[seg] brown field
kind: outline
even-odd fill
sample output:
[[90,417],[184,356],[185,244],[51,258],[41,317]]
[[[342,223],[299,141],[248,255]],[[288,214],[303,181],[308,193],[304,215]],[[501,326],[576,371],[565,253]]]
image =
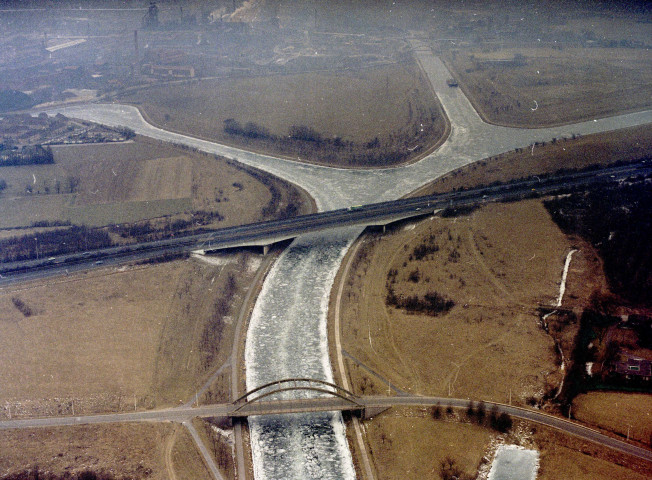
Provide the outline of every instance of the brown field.
[[652,467],[649,462],[633,457],[621,454],[610,449],[593,443],[584,441],[552,429],[538,425],[529,427],[533,433],[533,439],[540,453],[540,464],[537,479],[542,480],[556,480],[562,478],[582,480],[610,480],[614,479],[631,480],[641,480],[649,478],[652,473]]
[[486,478],[497,446],[501,444],[515,444],[538,450],[540,454],[540,463],[537,479],[550,480],[562,478],[574,479],[614,479],[641,480],[648,477],[652,471],[649,463],[616,452],[545,427],[531,425],[517,420],[508,434],[499,434],[491,429],[473,424],[468,421],[463,410],[455,409],[451,415],[445,413],[445,405],[442,405],[442,416],[435,421],[429,408],[393,408],[365,422],[367,449],[377,478],[390,480],[408,478],[440,478],[440,462],[450,456],[469,478]]
[[[223,131],[224,121],[230,117],[243,124],[253,122],[267,129],[274,135],[287,135],[290,127],[294,125],[311,127],[325,137],[339,136],[345,141],[361,143],[368,142],[379,136],[381,140],[405,131],[420,113],[438,109],[436,98],[414,62],[407,62],[361,70],[344,71],[335,73],[317,72],[290,75],[232,78],[200,81],[186,84],[152,87],[123,95],[118,100],[139,106],[151,122],[164,128],[191,134],[216,141],[250,147],[245,139],[228,135]],[[433,144],[443,135],[445,124],[437,125],[438,137],[431,140]]]
[[475,474],[487,451],[490,442],[496,435],[488,429],[471,424],[443,421],[435,421],[426,409],[394,408],[365,423],[366,437],[370,445],[371,459],[378,478],[388,480],[409,478],[414,479],[439,478],[440,463],[447,457],[453,458],[458,466],[467,474]]
[[[75,224],[95,226],[137,222],[142,220],[180,215],[188,216],[194,211],[218,211],[224,218],[218,226],[228,226],[260,220],[262,211],[272,199],[269,186],[234,164],[211,156],[190,152],[146,138],[138,138],[133,142],[118,144],[79,145],[54,148],[55,165],[4,167],[0,174],[9,186],[0,196],[0,208],[7,213],[0,218],[0,228],[26,227],[37,221],[69,221]],[[276,179],[271,179],[281,193],[280,205],[288,205],[293,189]],[[312,206],[305,195],[296,193],[301,211],[307,212]],[[78,184],[71,194],[69,186],[72,177]],[[10,230],[9,235],[21,235],[23,230]],[[31,186],[33,194],[26,193],[25,186]]]
[[590,392],[576,397],[573,402],[573,414],[575,418],[589,425],[606,429],[626,437],[629,429],[630,439],[648,444],[652,439],[652,397],[647,394],[640,394],[616,392]]
[[[163,322],[154,375],[154,388],[160,401],[170,405],[190,398],[197,387],[203,384],[214,370],[229,359],[237,315],[248,287],[253,278],[260,263],[260,257],[243,253],[192,261],[192,269],[174,286],[174,300],[170,305]],[[226,293],[230,276],[234,279],[232,294]],[[225,306],[227,311],[223,316],[219,313]],[[211,330],[211,324],[217,328]]]
[[[560,50],[548,48],[510,47],[492,51],[488,48],[472,47],[465,49],[453,50],[444,52],[443,59],[458,79],[462,88],[483,118],[490,122],[505,125],[531,127],[568,123],[643,109],[652,106],[652,55],[647,49],[617,48],[564,48]],[[489,62],[499,60],[511,60],[517,54],[524,55],[524,65],[502,65]]]
[[[88,413],[125,410],[158,406],[175,405],[187,400],[228,357],[233,339],[233,322],[243,297],[242,291],[252,279],[259,263],[257,257],[243,253],[211,258],[211,262],[193,259],[143,267],[123,267],[119,269],[102,269],[88,273],[6,288],[0,291],[0,336],[1,340],[0,361],[4,367],[0,373],[0,382],[5,386],[0,393],[2,417]],[[34,312],[27,318],[14,306],[13,298],[19,299]],[[230,277],[234,279],[233,292],[228,300],[223,297]]]
[[82,426],[40,429],[0,431],[0,476],[38,467],[42,472],[47,471],[60,475],[66,472],[77,473],[87,470],[117,474],[122,478],[146,478],[154,480],[171,480],[186,478],[211,478],[186,429],[177,424],[110,424],[99,426]]
[[625,465],[593,457],[573,449],[560,447],[552,447],[551,451],[545,451],[541,453],[538,480],[556,480],[563,478],[578,480],[644,480],[649,478],[650,471],[640,473],[632,470]]
[[[601,263],[594,249],[577,239],[568,239],[557,229],[538,199],[515,203],[487,205],[467,216],[447,219],[433,218],[414,224],[407,223],[382,237],[369,233],[359,249],[347,278],[342,303],[342,338],[344,351],[357,359],[345,356],[345,368],[355,392],[386,394],[397,388],[416,393],[508,402],[511,389],[512,403],[524,404],[529,396],[539,397],[545,390],[556,389],[561,378],[552,339],[538,326],[538,316],[532,309],[537,305],[550,305],[557,296],[564,258],[571,246],[579,249],[572,258],[563,305],[574,310],[583,308],[591,291],[606,289]],[[449,454],[470,476],[488,467],[496,443],[522,443],[541,452],[541,470],[538,478],[615,478],[642,479],[650,472],[649,465],[567,435],[517,422],[509,437],[499,436],[493,431],[473,425],[448,423],[446,414],[436,422],[425,410],[393,409],[365,423],[367,447],[379,478],[414,478],[439,478],[438,463]],[[384,305],[387,274],[394,267],[397,271],[394,290],[407,296],[433,289],[457,302],[449,313],[434,317],[404,313]],[[611,412],[615,396],[572,408],[576,417],[604,428],[610,428],[588,412],[589,404],[593,411]],[[419,261],[409,258],[415,248],[433,235],[440,250]],[[650,410],[647,399],[637,403],[635,398],[626,396],[632,409],[627,418],[640,420]],[[569,327],[557,337],[568,356],[576,326]],[[417,268],[421,275],[418,284],[407,279]],[[539,433],[522,435],[528,428]],[[355,452],[356,441],[349,439]],[[455,418],[464,419],[458,411]]]
[[[521,203],[488,205],[468,216],[448,219],[435,218],[404,227],[382,237],[366,240],[349,276],[342,304],[342,333],[344,350],[390,381],[393,386],[414,393],[463,397],[506,402],[511,392],[513,403],[523,403],[531,396],[539,397],[547,389],[555,387],[560,380],[553,341],[539,328],[536,308],[540,305],[550,305],[556,298],[565,256],[570,247],[539,201],[526,201]],[[456,305],[446,314],[435,316],[409,314],[385,304],[387,274],[392,268],[397,271],[394,288],[397,295],[422,295],[428,291],[435,291],[453,300]],[[388,386],[362,368],[356,367],[348,371],[356,391],[387,391]],[[432,234],[439,250],[419,261],[410,257],[415,247],[428,240]],[[407,279],[417,270],[420,277],[416,283]]]
[[562,168],[582,168],[592,165],[605,165],[620,161],[629,161],[642,159],[652,155],[652,125],[641,126],[581,137],[553,143],[549,142],[542,146],[536,146],[533,151],[528,149],[518,152],[510,152],[474,163],[450,173],[416,192],[423,195],[448,191],[457,188],[467,188],[499,181],[504,182],[529,176],[553,173]]

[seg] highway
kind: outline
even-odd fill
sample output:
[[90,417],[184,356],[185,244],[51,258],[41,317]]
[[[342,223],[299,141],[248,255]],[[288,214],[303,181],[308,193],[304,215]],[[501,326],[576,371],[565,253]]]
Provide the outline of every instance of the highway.
[[213,251],[228,248],[271,244],[308,233],[350,226],[382,225],[406,218],[430,214],[438,210],[473,206],[488,202],[515,199],[534,194],[542,195],[563,189],[568,189],[606,181],[620,181],[634,176],[652,174],[652,163],[639,163],[553,176],[542,179],[538,177],[513,183],[483,187],[463,191],[374,203],[284,219],[250,224],[204,232],[200,234],[136,244],[125,247],[111,247],[88,252],[63,255],[53,260],[44,259],[0,264],[0,285],[37,278],[105,266],[145,260],[166,255],[181,254],[196,250]]

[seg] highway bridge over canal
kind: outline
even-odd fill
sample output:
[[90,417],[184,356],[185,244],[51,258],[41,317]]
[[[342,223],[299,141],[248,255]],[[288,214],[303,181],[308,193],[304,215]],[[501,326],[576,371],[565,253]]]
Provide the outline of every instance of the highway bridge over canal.
[[109,247],[89,252],[61,255],[53,259],[40,259],[4,263],[0,265],[0,286],[23,280],[73,272],[98,266],[115,265],[169,255],[186,254],[190,252],[207,254],[233,248],[252,247],[262,247],[265,254],[271,245],[309,233],[351,226],[372,226],[385,228],[389,224],[412,218],[422,217],[442,210],[474,207],[486,202],[507,201],[534,195],[545,195],[559,190],[576,188],[595,183],[624,180],[632,176],[652,174],[652,165],[647,162],[637,163],[557,175],[542,179],[538,177],[515,182],[427,196],[414,197],[357,206],[277,220],[254,223],[214,230],[195,235],[171,238],[126,246]]

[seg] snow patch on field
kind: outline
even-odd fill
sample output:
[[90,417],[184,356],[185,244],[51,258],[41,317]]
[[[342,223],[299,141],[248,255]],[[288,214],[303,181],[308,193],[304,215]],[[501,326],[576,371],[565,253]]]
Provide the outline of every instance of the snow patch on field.
[[263,258],[258,256],[254,256],[256,257],[250,257],[247,262],[247,272],[248,274],[252,274],[256,272],[259,268],[262,263]]
[[501,445],[498,448],[488,476],[488,480],[536,480],[539,464],[539,452],[535,450],[530,450],[517,445]]
[[556,305],[557,307],[561,307],[563,298],[565,292],[567,276],[572,256],[577,250],[573,249],[567,255],[561,281],[560,290]]
[[205,263],[216,266],[223,266],[234,262],[234,258],[230,256],[209,256],[197,254],[192,254],[191,257]]
[[222,437],[226,438],[230,445],[234,444],[233,443],[233,431],[231,430],[227,430],[229,431],[220,428],[214,425],[211,425],[211,429],[216,433]]

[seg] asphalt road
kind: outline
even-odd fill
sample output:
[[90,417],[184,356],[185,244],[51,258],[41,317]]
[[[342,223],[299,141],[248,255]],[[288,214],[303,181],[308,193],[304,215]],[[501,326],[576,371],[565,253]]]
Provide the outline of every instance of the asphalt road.
[[[53,417],[33,419],[7,420],[0,421],[0,429],[19,429],[113,423],[157,421],[172,421],[180,423],[188,423],[195,417],[227,417],[234,414],[238,416],[266,415],[341,410],[355,410],[361,407],[374,407],[417,406],[426,407],[439,405],[443,408],[450,406],[457,408],[467,408],[470,400],[444,397],[428,397],[413,395],[401,395],[399,396],[364,396],[355,398],[357,405],[338,397],[326,397],[255,402],[236,412],[232,403],[206,405],[194,408],[187,405],[177,408],[126,413],[98,415]],[[652,451],[637,446],[604,434],[571,421],[543,413],[539,411],[491,402],[484,402],[487,412],[507,413],[511,416],[551,427],[585,440],[652,462]]]

